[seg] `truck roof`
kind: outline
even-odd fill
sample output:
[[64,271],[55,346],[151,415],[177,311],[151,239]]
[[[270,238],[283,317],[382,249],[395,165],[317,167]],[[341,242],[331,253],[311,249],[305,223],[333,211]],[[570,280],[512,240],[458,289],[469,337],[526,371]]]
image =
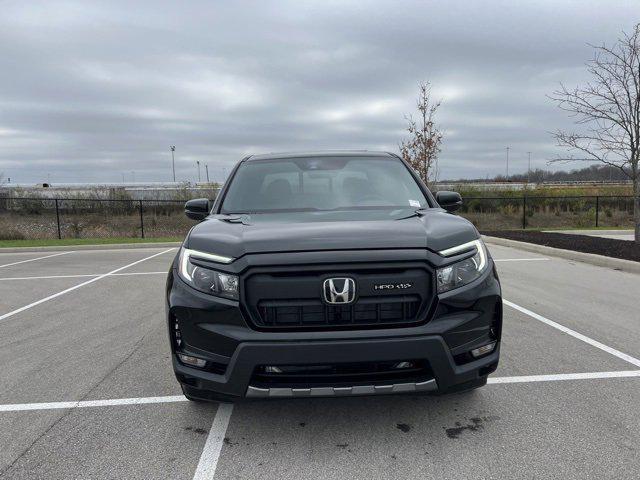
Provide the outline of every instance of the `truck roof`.
[[280,153],[271,153],[255,155],[251,155],[245,158],[245,161],[294,158],[327,157],[381,157],[398,158],[395,154],[387,152],[362,150],[323,150],[321,151],[282,152]]

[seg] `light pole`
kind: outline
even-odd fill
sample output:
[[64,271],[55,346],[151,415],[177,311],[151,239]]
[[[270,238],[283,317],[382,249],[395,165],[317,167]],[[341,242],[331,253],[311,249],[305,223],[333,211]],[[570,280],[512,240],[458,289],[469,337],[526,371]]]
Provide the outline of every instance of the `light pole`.
[[175,167],[175,157],[174,159],[175,146],[170,146],[170,148],[172,156],[172,166],[173,176],[173,180],[174,184],[176,182]]
[[506,147],[506,180],[508,183],[509,179],[509,153],[510,147]]
[[211,182],[209,180],[208,164],[205,164],[206,176],[207,183]]
[[202,181],[201,180],[200,167],[200,162],[198,161],[196,161],[197,165],[198,173],[198,182]]
[[527,183],[530,183],[531,164],[531,152],[527,152],[528,156],[528,166],[527,179]]

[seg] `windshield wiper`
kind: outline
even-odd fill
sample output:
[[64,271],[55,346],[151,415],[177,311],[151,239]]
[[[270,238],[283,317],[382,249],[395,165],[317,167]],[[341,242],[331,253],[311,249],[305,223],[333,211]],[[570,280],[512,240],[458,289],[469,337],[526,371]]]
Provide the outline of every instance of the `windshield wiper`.
[[410,214],[406,216],[395,219],[397,220],[401,220],[416,217],[421,217],[425,215],[428,209],[424,207],[422,207],[415,210]]
[[249,225],[248,219],[251,215],[247,213],[223,213],[218,216],[218,220],[228,223],[239,223]]

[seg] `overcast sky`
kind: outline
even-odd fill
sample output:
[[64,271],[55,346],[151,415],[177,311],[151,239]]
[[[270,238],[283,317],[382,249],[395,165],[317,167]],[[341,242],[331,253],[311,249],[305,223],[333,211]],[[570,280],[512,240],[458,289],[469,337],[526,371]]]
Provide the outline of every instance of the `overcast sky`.
[[396,150],[405,126],[403,116],[414,109],[419,80],[431,81],[435,97],[443,99],[438,119],[445,133],[440,161],[442,178],[479,177],[505,172],[505,146],[511,146],[511,172],[526,171],[526,152],[531,150],[535,168],[559,152],[548,132],[571,123],[546,97],[561,81],[571,85],[585,81],[584,62],[592,55],[587,43],[610,43],[640,20],[639,1],[465,1],[319,2],[120,1],[38,2],[0,1],[0,171],[16,182],[71,182],[132,181],[160,181],[172,180],[169,145],[176,145],[177,180],[196,180],[196,161],[209,165],[210,177],[217,179],[246,153],[341,148]]

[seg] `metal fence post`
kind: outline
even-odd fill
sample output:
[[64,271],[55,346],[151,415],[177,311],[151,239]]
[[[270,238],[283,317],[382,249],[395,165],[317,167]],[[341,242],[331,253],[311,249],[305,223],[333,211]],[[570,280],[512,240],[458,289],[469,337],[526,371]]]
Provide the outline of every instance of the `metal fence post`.
[[55,209],[56,213],[57,227],[58,239],[60,239],[62,238],[61,233],[61,228],[59,212],[59,205],[57,197],[55,200]]
[[599,196],[596,196],[595,218],[595,227],[597,228],[599,225]]
[[143,205],[142,200],[139,200],[139,206],[140,220],[141,234],[141,238],[145,238],[144,230],[143,211]]
[[523,230],[526,229],[526,217],[527,199],[526,195],[524,196],[523,197],[523,209],[522,224],[522,228]]

